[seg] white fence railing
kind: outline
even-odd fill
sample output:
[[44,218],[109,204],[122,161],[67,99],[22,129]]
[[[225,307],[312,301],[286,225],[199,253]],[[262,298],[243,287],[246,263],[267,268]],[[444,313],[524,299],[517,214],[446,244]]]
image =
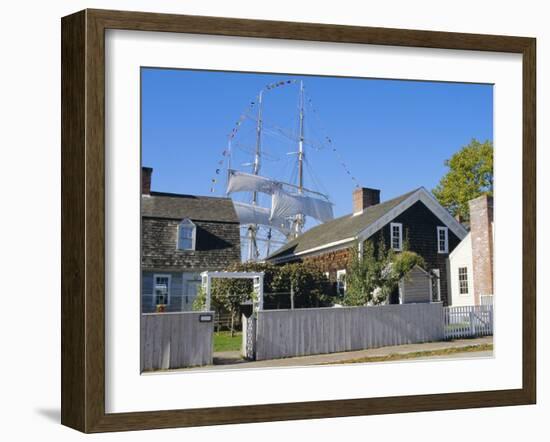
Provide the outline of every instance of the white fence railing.
[[445,308],[445,325],[444,330],[446,339],[466,338],[473,337],[493,335],[493,304],[487,304],[487,305],[448,307]]

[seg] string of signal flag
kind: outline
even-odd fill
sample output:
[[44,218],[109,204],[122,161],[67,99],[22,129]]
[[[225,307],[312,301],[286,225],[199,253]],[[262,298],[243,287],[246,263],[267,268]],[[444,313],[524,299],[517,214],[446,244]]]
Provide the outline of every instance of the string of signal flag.
[[[214,176],[211,179],[211,185],[210,192],[215,193],[218,181],[217,177],[221,172],[223,168],[223,165],[229,155],[231,154],[229,146],[232,141],[237,135],[240,128],[257,104],[259,99],[259,94],[255,99],[250,102],[237,120],[228,136],[228,146],[223,149],[221,153],[222,157],[217,163]],[[337,158],[345,172],[355,184],[356,187],[360,187],[359,181],[357,179],[352,173],[334,144],[332,138],[326,135],[323,137],[330,147],[330,148]],[[265,86],[262,90],[262,92],[271,90],[296,83],[298,80],[285,80],[272,83]],[[315,115],[324,133],[328,133],[319,118],[318,113],[310,97],[308,95],[307,101],[312,111]]]

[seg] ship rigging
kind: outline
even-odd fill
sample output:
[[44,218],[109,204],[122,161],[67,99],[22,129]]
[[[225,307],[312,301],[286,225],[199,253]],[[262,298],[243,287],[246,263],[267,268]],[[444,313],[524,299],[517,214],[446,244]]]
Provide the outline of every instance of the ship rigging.
[[[266,86],[250,104],[246,112],[242,115],[229,137],[227,148],[224,152],[227,177],[225,193],[232,197],[242,230],[243,260],[251,262],[261,260],[275,249],[301,234],[308,223],[322,223],[333,219],[333,205],[327,192],[322,192],[313,185],[320,183],[314,178],[311,166],[307,160],[310,149],[305,149],[314,145],[314,141],[306,139],[306,98],[303,80],[285,80]],[[266,92],[291,85],[298,85],[298,111],[293,118],[298,130],[293,132],[278,126],[266,124],[265,107]],[[277,157],[265,148],[265,135],[286,140],[294,146],[294,150],[285,152],[285,158],[295,158],[290,179],[282,180],[270,175],[264,168],[265,161],[277,162]],[[244,142],[237,136],[245,121],[253,121],[253,143]],[[308,166],[312,181],[306,182],[305,166]],[[240,162],[239,154],[249,158],[246,162]],[[325,137],[327,142],[331,142],[330,138]]]

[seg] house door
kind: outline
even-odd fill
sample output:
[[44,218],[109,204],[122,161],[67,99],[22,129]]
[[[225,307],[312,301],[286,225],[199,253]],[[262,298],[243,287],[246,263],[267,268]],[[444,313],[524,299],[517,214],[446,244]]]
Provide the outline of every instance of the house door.
[[199,274],[189,273],[183,273],[183,289],[182,310],[187,311],[193,310],[193,304],[198,293],[201,283],[201,279]]
[[187,280],[189,281],[185,281],[185,292],[183,301],[182,306],[184,311],[189,311],[193,310],[193,304],[198,293],[201,282],[199,281]]
[[389,294],[388,299],[388,304],[401,304],[401,292],[400,294],[401,288],[401,284],[399,284],[399,286],[394,288],[392,292]]

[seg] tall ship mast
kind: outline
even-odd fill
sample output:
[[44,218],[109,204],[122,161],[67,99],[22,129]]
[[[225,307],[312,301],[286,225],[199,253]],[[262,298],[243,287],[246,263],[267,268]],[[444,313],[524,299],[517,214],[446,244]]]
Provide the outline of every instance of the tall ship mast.
[[[227,179],[226,194],[233,198],[234,206],[241,224],[243,249],[243,261],[253,262],[261,260],[286,242],[296,237],[302,233],[307,223],[322,223],[333,219],[333,205],[327,193],[312,189],[312,183],[306,182],[305,175],[307,141],[305,135],[305,99],[304,82],[300,80],[286,80],[269,85],[262,89],[238,122],[229,139],[226,155],[227,159]],[[292,85],[298,85],[298,94],[297,131],[293,132],[275,125],[266,126],[264,117],[266,92]],[[273,162],[278,160],[263,146],[265,133],[286,140],[290,145],[294,145],[294,151],[286,152],[282,160],[294,157],[295,163],[289,180],[284,180],[263,174],[263,162],[269,160]],[[255,121],[253,151],[249,144],[240,142],[237,133],[245,120]],[[236,160],[237,152],[252,160],[239,164]],[[239,170],[236,165],[249,170]]]

